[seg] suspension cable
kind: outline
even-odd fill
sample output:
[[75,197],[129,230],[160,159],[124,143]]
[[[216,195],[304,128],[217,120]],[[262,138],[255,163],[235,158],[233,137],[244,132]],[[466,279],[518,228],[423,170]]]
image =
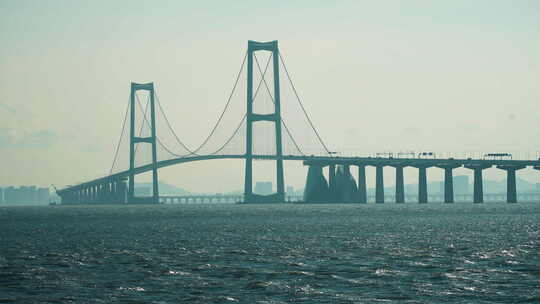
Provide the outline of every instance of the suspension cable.
[[212,137],[221,121],[232,99],[232,97],[235,91],[242,73],[248,53],[247,54],[247,50],[246,53],[242,62],[240,69],[238,73],[233,87],[229,96],[226,104],[218,120],[214,126],[210,133],[205,139],[194,151],[196,153],[200,151],[208,142],[211,137]]
[[[236,88],[247,57],[247,53],[242,63],[242,66],[238,74],[234,85],[225,107],[210,134],[201,145],[194,150],[189,149],[179,138],[171,125],[159,100],[157,93],[155,92],[158,103],[158,106],[166,121],[168,127],[176,139],[190,154],[180,155],[171,151],[156,134],[156,140],[160,146],[173,156],[180,157],[184,157],[192,155],[201,156],[198,152],[203,148],[210,138],[215,132],[225,113],[231,101]],[[246,118],[246,114],[245,113],[240,123],[232,134],[223,145],[208,155],[215,155],[224,149],[236,135]],[[266,63],[264,71],[253,96],[253,101],[255,101],[257,97],[264,80],[264,75],[265,75],[269,65],[271,57],[270,56]],[[146,115],[146,111],[145,112],[144,119],[148,125],[149,123]],[[139,108],[142,110],[142,106],[139,101]],[[259,64],[259,71],[261,69]]]
[[[215,155],[225,148],[226,144],[227,146],[233,138],[237,133],[239,129],[242,125],[247,116],[245,113],[240,123],[237,127],[233,133],[223,145],[215,151],[209,154],[211,155]],[[264,76],[266,73],[268,69],[270,61],[271,58],[269,57],[265,65],[265,69],[255,91],[253,95],[252,101],[253,103],[256,99],[260,90],[261,86],[263,82]]]
[[236,135],[240,128],[243,124],[246,118],[247,113],[246,115],[245,113],[240,123],[237,127],[233,133],[223,145],[218,149],[209,155],[215,155],[223,150]]
[[120,136],[117,143],[114,157],[113,162],[111,168],[109,172],[109,175],[111,175],[113,171],[116,164],[117,159],[119,151],[119,150],[123,137],[126,123],[128,114],[129,112],[129,108],[131,99],[129,98],[127,104],[121,131]]
[[214,125],[211,131],[205,139],[196,149],[192,150],[190,149],[180,140],[169,121],[162,107],[156,92],[156,98],[158,101],[158,105],[160,110],[164,117],[169,128],[173,134],[178,143],[191,154],[196,155],[206,145],[209,140],[213,135],[217,129],[223,118],[225,113],[229,106],[237,86],[244,67],[247,56],[247,52],[246,52],[232,89],[230,93],[224,108],[221,113],[217,121]]
[[279,57],[287,76],[292,88],[299,103],[303,112],[316,135],[319,141],[328,154],[330,154],[330,152],[326,145],[320,136],[317,130],[311,120],[306,110],[305,109],[301,100],[293,83],[289,73],[285,65],[284,60],[282,54],[278,50]]
[[189,154],[193,154],[195,155],[197,154],[186,146],[179,138],[172,127],[165,113],[159,100],[156,89],[154,92],[155,94],[159,109],[165,119],[166,123],[167,124],[169,129],[172,133],[176,140],[185,150],[189,152]]
[[[183,157],[191,155],[189,154],[183,155],[179,155],[175,153],[172,152],[161,140],[156,133],[156,139],[157,143],[159,143],[161,147],[163,147],[167,152],[173,156],[179,157]],[[140,110],[143,112],[144,112],[143,119],[144,117],[143,126],[145,121],[146,123],[146,124],[150,126],[151,125],[146,115],[148,107],[148,103],[146,104],[146,108],[143,110],[142,104],[141,104],[139,99],[137,95],[137,97],[138,105]],[[142,126],[141,129],[139,133],[139,137],[142,133]],[[135,152],[137,151],[137,147],[139,146],[136,146],[136,148]]]
[[[181,145],[187,150],[191,153],[190,154],[182,155],[177,154],[171,151],[162,141],[158,139],[158,141],[163,148],[173,156],[181,157],[185,157],[191,155],[200,156],[202,155],[197,153],[202,149],[213,133],[214,133],[228,106],[226,106],[212,132],[210,136],[206,139],[204,144],[199,146],[198,148],[193,151],[189,150],[185,145]],[[238,132],[239,129],[246,117],[245,113],[240,123],[232,134],[223,145],[213,152],[208,155],[214,155],[218,153],[224,149],[226,145],[228,145],[233,138]],[[254,94],[253,101],[257,98],[259,92],[263,82],[263,77],[259,82],[256,89]],[[160,110],[164,116],[170,129],[179,142],[180,141],[167,119],[162,108]],[[229,104],[239,79],[240,75],[239,73],[236,80],[233,91],[230,96],[228,102]],[[266,63],[265,68],[264,76],[268,68],[270,61],[270,57]],[[243,66],[245,62],[245,56],[244,61],[242,65]]]
[[[298,151],[303,155],[305,155],[305,154],[300,148],[291,133],[287,126],[283,117],[280,112],[280,122],[284,124],[283,125],[287,133]],[[264,77],[265,72],[262,77],[262,79],[265,85],[267,91],[270,97],[272,102],[275,107],[275,99],[270,91],[269,87]],[[254,54],[254,57],[258,68],[260,73],[262,73],[256,54]]]

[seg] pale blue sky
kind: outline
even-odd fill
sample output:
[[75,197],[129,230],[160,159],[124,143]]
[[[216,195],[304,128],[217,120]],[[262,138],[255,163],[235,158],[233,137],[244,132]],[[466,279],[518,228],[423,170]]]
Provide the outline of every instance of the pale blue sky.
[[[0,140],[1,162],[0,185],[22,184],[63,185],[106,173],[110,165],[129,91],[129,81],[154,81],[164,105],[183,139],[195,147],[207,133],[224,103],[242,59],[247,40],[278,40],[299,91],[323,137],[334,150],[370,152],[407,150],[460,151],[540,151],[538,124],[540,95],[538,83],[540,76],[540,1],[338,1],[235,1],[231,4],[226,1],[0,1],[0,40]],[[244,170],[235,171],[241,162],[208,162],[163,169],[162,179],[194,191],[205,189],[203,179],[211,177],[224,180],[208,189],[217,192],[241,188]],[[287,182],[299,187],[304,183],[305,171],[300,164],[287,166]],[[531,170],[520,173],[533,181],[540,181],[540,173]],[[260,180],[271,175],[270,166],[262,165]],[[501,173],[494,169],[486,173],[487,177],[502,178]],[[433,168],[429,175],[440,179],[443,174]],[[411,168],[406,177],[413,182],[416,174]],[[393,184],[392,172],[388,169],[387,184]]]

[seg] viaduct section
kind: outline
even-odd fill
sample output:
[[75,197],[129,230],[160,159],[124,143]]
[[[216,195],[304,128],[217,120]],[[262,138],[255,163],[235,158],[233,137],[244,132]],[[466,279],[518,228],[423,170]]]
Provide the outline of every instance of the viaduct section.
[[[494,166],[507,172],[507,195],[506,199],[508,203],[517,203],[516,178],[516,171],[529,167],[540,170],[540,161],[512,160],[459,159],[432,159],[410,158],[319,158],[315,157],[304,161],[305,165],[309,166],[304,196],[304,201],[316,203],[328,202],[359,203],[367,203],[366,173],[365,166],[372,166],[376,168],[375,203],[385,203],[383,168],[386,166],[395,168],[396,172],[395,191],[395,203],[405,203],[404,181],[403,168],[408,167],[418,168],[418,203],[428,203],[427,180],[427,168],[436,167],[444,170],[444,203],[454,203],[453,170],[460,167],[464,167],[474,171],[474,189],[473,202],[482,204],[484,200],[483,187],[483,170]],[[350,172],[352,166],[357,168],[359,177],[356,183]],[[328,167],[328,181],[323,174],[323,167]]]

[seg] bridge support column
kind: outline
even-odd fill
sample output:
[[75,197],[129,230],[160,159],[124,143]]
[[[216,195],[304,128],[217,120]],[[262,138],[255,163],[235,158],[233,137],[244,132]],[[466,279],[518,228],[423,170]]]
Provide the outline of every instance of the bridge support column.
[[111,190],[110,187],[110,181],[105,181],[103,184],[103,203],[109,203],[111,202],[110,197]]
[[95,202],[95,187],[96,186],[93,185],[89,186],[89,203],[91,203],[91,204]]
[[504,165],[500,165],[496,167],[499,169],[505,170],[507,173],[507,203],[517,203],[517,197],[516,176],[516,171],[525,168],[525,166],[516,166]]
[[328,182],[329,186],[329,203],[336,203],[337,201],[336,179],[336,166],[332,164],[328,166],[329,174],[328,172],[329,180]]
[[425,167],[419,167],[419,203],[426,203],[428,202],[427,193],[427,168]]
[[427,180],[427,166],[418,166],[419,173],[419,177],[418,200],[420,204],[428,203]]
[[395,165],[396,173],[395,197],[395,202],[398,203],[405,203],[404,182],[404,173],[403,175],[404,169],[404,165]]
[[116,180],[112,180],[111,183],[111,195],[112,199],[115,203],[119,203],[118,186],[118,181]]
[[78,191],[80,191],[80,203],[83,204],[85,203],[85,199],[86,195],[85,188],[82,188]]
[[344,165],[338,165],[336,175],[336,190],[337,202],[342,203],[352,203],[356,201],[357,191],[358,193],[356,182],[350,173],[350,165],[346,164]]
[[460,167],[462,165],[448,164],[441,164],[436,166],[439,168],[444,169],[445,172],[444,177],[444,202],[447,203],[454,203],[454,198],[453,177],[453,169]]
[[383,203],[385,202],[384,197],[384,181],[383,170],[384,166],[382,165],[377,165],[376,168],[376,192],[375,203]]
[[[247,63],[247,96],[246,119],[246,143],[245,166],[244,200],[246,203],[265,202],[285,202],[285,196],[282,145],[280,97],[279,64],[279,53],[277,41],[265,42],[248,41]],[[276,171],[277,193],[269,196],[253,195],[253,175],[252,173],[253,169],[252,165],[253,157],[253,123],[259,121],[269,121],[274,123],[275,129],[276,163]],[[274,109],[274,113],[268,114],[258,114],[253,112],[253,57],[255,51],[268,51],[272,53],[273,65],[273,84],[274,90],[273,95]]]
[[98,203],[101,204],[103,203],[104,195],[103,196],[104,192],[104,188],[103,183],[102,185],[101,183],[97,185],[98,191]]
[[97,185],[94,185],[94,203],[99,203],[100,195],[100,193],[99,184],[95,184]]
[[483,170],[491,167],[491,165],[490,165],[469,164],[464,166],[466,168],[470,169],[474,171],[474,189],[473,202],[476,203],[483,203],[484,201],[483,188],[483,181],[482,172]]
[[304,189],[304,196],[303,201],[310,203],[317,203],[328,202],[328,184],[323,174],[322,170],[322,166],[313,165],[309,165],[305,188]]
[[97,200],[97,189],[95,184],[92,184],[90,190],[91,188],[91,203],[94,204]]
[[358,195],[359,203],[367,203],[367,195],[366,178],[365,165],[363,164],[359,164],[358,167]]
[[[142,84],[136,83],[131,83],[130,104],[130,160],[129,176],[128,201],[130,203],[136,202],[134,191],[135,183],[135,151],[136,153],[135,145],[144,143],[151,144],[152,156],[152,168],[153,194],[152,199],[153,203],[159,203],[159,194],[157,164],[156,139],[155,108],[155,98],[154,83],[148,83]],[[140,90],[144,90],[148,91],[150,98],[150,121],[151,135],[148,137],[139,137],[135,133],[136,128],[135,124],[136,98],[136,92]]]

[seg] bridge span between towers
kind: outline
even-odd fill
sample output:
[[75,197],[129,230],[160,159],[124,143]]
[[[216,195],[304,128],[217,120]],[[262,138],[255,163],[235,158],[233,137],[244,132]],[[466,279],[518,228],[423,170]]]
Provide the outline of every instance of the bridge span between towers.
[[[304,197],[305,202],[320,203],[324,202],[367,203],[365,166],[376,167],[376,202],[384,203],[384,188],[383,167],[388,166],[396,169],[396,186],[395,201],[402,204],[405,200],[403,169],[407,167],[418,168],[418,201],[425,204],[428,200],[427,187],[427,168],[436,167],[444,169],[444,200],[448,203],[454,202],[453,170],[462,166],[474,171],[474,202],[483,202],[483,170],[494,166],[507,172],[507,202],[517,202],[516,171],[528,167],[540,170],[540,160],[497,159],[397,157],[350,157],[336,156],[322,139],[299,95],[276,41],[266,42],[248,41],[248,47],[231,92],[223,110],[207,136],[197,148],[190,148],[180,138],[173,127],[157,95],[154,83],[132,83],[121,132],[115,151],[111,168],[107,175],[57,190],[63,204],[134,203],[160,203],[158,169],[190,162],[229,159],[239,159],[244,161],[244,185],[243,202],[248,203],[285,202],[284,161],[302,161],[308,168]],[[253,163],[256,159],[275,162],[277,192],[270,195],[259,195],[253,192]],[[135,176],[146,172],[152,172],[152,197],[135,197]],[[246,93],[238,99],[246,102],[239,114],[231,110],[238,95]],[[246,72],[245,90],[237,90],[244,68]],[[353,178],[350,171],[352,167],[358,168],[358,182]],[[268,55],[266,60],[260,61],[257,54],[262,52]],[[218,134],[231,131],[232,135],[223,137]],[[234,124],[229,131],[226,125],[226,120]],[[269,127],[262,133],[260,127]],[[122,161],[122,156],[129,156],[127,160]],[[288,79],[284,86],[281,79]],[[315,146],[317,152],[308,149]],[[323,173],[323,169],[327,171],[327,179]],[[230,119],[228,115],[237,115]],[[183,128],[189,131],[190,127]]]

